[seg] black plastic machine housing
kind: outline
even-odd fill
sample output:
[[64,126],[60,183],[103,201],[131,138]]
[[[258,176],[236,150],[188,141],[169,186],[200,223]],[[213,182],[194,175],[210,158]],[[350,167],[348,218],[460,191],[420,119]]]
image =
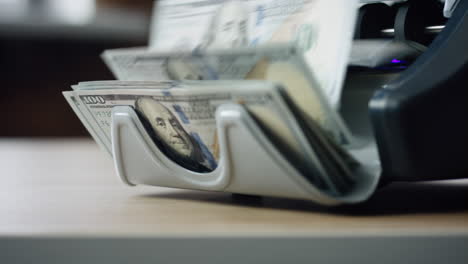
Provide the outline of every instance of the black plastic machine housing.
[[417,60],[397,78],[388,83],[375,92],[369,103],[370,116],[379,151],[383,171],[382,180],[410,181],[458,178],[468,178],[468,0],[461,0],[451,17],[447,22],[444,29]]

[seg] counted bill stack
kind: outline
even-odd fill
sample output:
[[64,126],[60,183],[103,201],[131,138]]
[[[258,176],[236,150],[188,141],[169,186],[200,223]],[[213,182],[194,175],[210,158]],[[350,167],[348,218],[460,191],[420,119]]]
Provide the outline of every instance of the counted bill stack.
[[347,0],[193,1],[162,0],[157,2],[149,47],[106,50],[101,57],[119,80],[84,82],[72,86],[73,90],[63,93],[68,102],[98,144],[108,153],[112,154],[111,127],[113,106],[128,106],[133,108],[155,146],[175,163],[188,170],[201,173],[211,172],[217,168],[220,157],[215,114],[220,105],[237,104],[243,106],[254,119],[262,131],[291,164],[318,189],[336,196],[347,193],[356,183],[355,171],[362,166],[348,151],[358,145],[336,110],[339,106],[344,73],[347,66],[357,2]]

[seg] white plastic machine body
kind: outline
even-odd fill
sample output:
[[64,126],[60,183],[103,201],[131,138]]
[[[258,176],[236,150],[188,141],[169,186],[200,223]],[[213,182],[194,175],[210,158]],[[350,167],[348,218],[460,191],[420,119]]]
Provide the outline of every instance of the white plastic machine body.
[[[220,191],[243,194],[282,197],[311,200],[324,205],[334,205],[342,203],[353,203],[365,200],[374,192],[379,180],[380,166],[374,162],[369,165],[364,165],[356,172],[357,182],[353,190],[344,195],[336,197],[318,189],[305,177],[300,174],[278,151],[274,145],[262,132],[248,112],[241,105],[227,104],[219,107],[216,113],[218,141],[220,145],[220,158],[217,169],[209,173],[199,173],[188,170],[180,166],[168,158],[159,150],[145,130],[133,108],[126,106],[117,106],[113,108],[112,133],[113,156],[117,173],[124,182],[130,185],[152,185],[179,188],[213,191]],[[375,146],[355,150],[354,156],[362,162],[376,159]]]

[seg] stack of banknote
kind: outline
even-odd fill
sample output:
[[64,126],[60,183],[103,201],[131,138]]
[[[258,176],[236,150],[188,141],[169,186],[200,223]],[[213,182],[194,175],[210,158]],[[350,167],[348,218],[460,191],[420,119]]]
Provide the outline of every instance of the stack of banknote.
[[350,46],[357,5],[356,1],[346,0],[255,0],[198,1],[160,0],[156,6],[149,47],[119,49],[105,51],[102,57],[118,80],[83,82],[73,86],[73,90],[63,93],[68,102],[98,144],[111,155],[112,144],[111,135],[112,107],[124,105],[132,107],[155,145],[173,161],[186,169],[202,173],[213,171],[219,163],[219,144],[216,128],[216,111],[220,105],[233,103],[243,106],[257,123],[260,133],[265,134],[292,165],[318,188],[335,195],[346,193],[355,183],[354,171],[361,165],[347,150],[357,143],[337,112]]

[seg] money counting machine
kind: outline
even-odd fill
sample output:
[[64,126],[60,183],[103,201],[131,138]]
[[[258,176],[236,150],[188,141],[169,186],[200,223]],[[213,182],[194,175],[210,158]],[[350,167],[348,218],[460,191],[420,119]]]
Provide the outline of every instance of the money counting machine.
[[[431,19],[433,24],[441,21],[436,12],[441,13],[435,1],[411,1],[397,11],[395,22],[395,40],[421,43],[425,45],[432,41],[427,49],[404,71],[400,75],[377,90],[370,100],[369,110],[383,173],[382,180],[387,181],[397,180],[405,181],[429,180],[468,177],[468,131],[466,117],[468,109],[468,1],[447,1],[444,14],[451,17],[434,40],[428,39],[427,26]],[[367,34],[372,34],[370,29]],[[457,6],[451,4],[457,2]]]
[[[348,192],[334,195],[318,188],[288,162],[245,109],[241,105],[227,104],[218,108],[216,113],[218,142],[220,146],[220,159],[217,169],[208,173],[197,173],[181,167],[168,158],[155,146],[132,107],[118,106],[113,108],[112,131],[112,152],[118,174],[124,182],[130,185],[141,184],[214,191],[305,199],[328,205],[359,202],[368,198],[382,182],[444,179],[468,177],[468,131],[466,122],[468,81],[468,1],[461,0],[443,29],[427,48],[419,49],[424,43],[415,44],[419,39],[407,29],[420,24],[411,21],[407,15],[413,12],[411,1],[402,5],[395,17],[394,39],[402,40],[422,53],[414,58],[410,65],[402,65],[403,58],[396,58],[391,62],[408,68],[389,81],[366,85],[375,87],[371,90],[361,91],[359,84],[345,89],[340,112],[357,137],[362,137],[367,144],[348,150],[362,165],[355,172],[356,183]],[[366,30],[358,25],[357,38],[362,39],[374,29]],[[365,22],[364,15],[358,18]],[[351,79],[347,86],[353,86]]]

